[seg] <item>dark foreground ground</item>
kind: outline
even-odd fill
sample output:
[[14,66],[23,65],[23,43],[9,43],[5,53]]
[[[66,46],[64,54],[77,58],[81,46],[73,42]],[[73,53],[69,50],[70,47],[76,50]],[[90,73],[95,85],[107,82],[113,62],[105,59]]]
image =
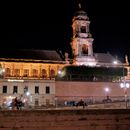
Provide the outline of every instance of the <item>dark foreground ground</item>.
[[4,110],[0,111],[0,130],[130,130],[130,109],[65,109],[67,110],[62,109],[58,109],[50,110],[52,109],[48,110]]

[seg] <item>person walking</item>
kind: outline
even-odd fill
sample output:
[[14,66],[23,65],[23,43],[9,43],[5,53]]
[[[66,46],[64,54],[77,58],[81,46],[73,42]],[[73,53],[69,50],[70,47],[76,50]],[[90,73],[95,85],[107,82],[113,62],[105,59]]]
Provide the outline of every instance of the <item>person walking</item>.
[[85,104],[83,100],[81,99],[76,105],[76,107],[80,106],[84,106],[82,107],[85,108]]
[[18,111],[19,109],[18,101],[17,97],[15,97],[14,102],[14,106],[15,106]]

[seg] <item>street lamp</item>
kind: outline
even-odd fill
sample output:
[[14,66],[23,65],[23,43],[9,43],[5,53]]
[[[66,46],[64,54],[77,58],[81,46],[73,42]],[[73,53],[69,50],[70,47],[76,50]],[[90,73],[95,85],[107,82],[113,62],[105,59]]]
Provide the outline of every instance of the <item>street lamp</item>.
[[127,100],[127,90],[130,86],[128,82],[127,84],[124,80],[124,82],[120,83],[120,87],[124,89],[125,102],[126,109],[128,107]]
[[[125,64],[122,63],[118,65],[122,67],[122,80],[121,78],[122,82],[121,84],[120,82],[120,87],[124,89],[125,103],[126,109],[128,104],[127,103],[128,98],[127,100],[127,90],[130,86],[130,84],[126,82],[125,77],[126,73],[125,68]],[[113,65],[117,65],[118,63],[118,61],[116,59],[113,63],[115,64]]]
[[105,88],[106,96],[108,97],[109,88]]
[[122,74],[123,72],[122,83],[120,83],[120,87],[124,89],[124,92],[125,104],[126,109],[128,107],[127,100],[128,102],[127,95],[127,90],[130,86],[129,83],[126,82],[125,77],[125,69],[123,63],[122,66],[123,70]]

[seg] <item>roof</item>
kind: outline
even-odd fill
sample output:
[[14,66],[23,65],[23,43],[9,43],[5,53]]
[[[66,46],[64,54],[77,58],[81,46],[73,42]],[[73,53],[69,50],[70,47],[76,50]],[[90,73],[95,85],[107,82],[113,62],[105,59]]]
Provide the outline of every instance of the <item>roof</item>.
[[0,53],[0,58],[15,59],[23,59],[28,60],[26,59],[35,60],[43,60],[58,61],[63,61],[63,60],[60,56],[57,51],[51,50],[43,50],[27,49],[13,49],[15,50],[10,49],[10,50],[8,49],[6,50],[1,50]]
[[108,63],[114,63],[112,62],[116,59],[109,53],[94,53],[94,55],[96,59],[97,60],[99,61],[97,62]]
[[78,19],[81,20],[81,19],[84,20],[89,20],[89,17],[88,17],[86,12],[82,10],[77,11],[74,15],[75,19],[78,20]]

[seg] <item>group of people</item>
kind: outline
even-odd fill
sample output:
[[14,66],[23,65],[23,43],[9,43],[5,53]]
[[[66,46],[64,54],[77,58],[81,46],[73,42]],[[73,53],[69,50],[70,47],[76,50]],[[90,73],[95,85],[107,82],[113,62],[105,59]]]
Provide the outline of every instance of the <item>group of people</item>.
[[81,99],[81,100],[77,102],[75,101],[65,101],[64,104],[66,106],[77,106],[75,107],[82,106],[84,108],[86,108],[84,107],[89,105]]
[[21,110],[24,105],[24,104],[21,98],[18,99],[16,96],[13,100],[12,98],[12,105],[11,103],[12,107],[12,110]]

